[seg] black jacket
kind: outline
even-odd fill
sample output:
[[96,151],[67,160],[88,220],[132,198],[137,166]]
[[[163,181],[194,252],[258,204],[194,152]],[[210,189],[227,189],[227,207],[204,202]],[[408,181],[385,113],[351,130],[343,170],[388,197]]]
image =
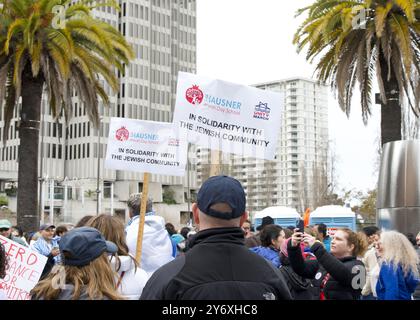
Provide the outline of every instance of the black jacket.
[[42,280],[48,276],[55,264],[54,256],[50,253],[47,257],[47,261],[41,274],[40,279],[41,280]]
[[365,270],[363,262],[352,256],[342,258],[338,259],[326,251],[322,244],[316,242],[311,248],[311,250],[315,255],[319,263],[330,276],[324,287],[323,291],[327,300],[359,300],[360,298],[362,289],[365,283],[360,281],[367,279],[366,278]]
[[288,258],[282,254],[281,261],[280,271],[283,275],[290,291],[291,295],[294,300],[317,300],[313,293],[313,285],[309,279],[302,277],[295,272],[291,266]]
[[292,299],[284,279],[279,270],[263,258],[249,250],[244,244],[244,235],[241,228],[214,228],[198,232],[190,241],[191,248],[186,254],[163,266],[154,273],[147,283],[141,295],[141,300],[152,300],[156,299],[165,300],[257,300]]
[[[287,247],[288,255],[288,259],[284,262],[289,263],[290,270],[292,269],[296,277],[300,277],[302,279],[307,279],[304,283],[310,282],[310,284],[305,291],[306,292],[301,292],[301,290],[291,292],[295,299],[300,300],[319,300],[320,294],[321,275],[323,274],[323,271],[317,260],[315,258],[311,259],[304,259],[302,255],[301,250],[299,246],[295,247],[291,246],[291,241],[289,241]],[[318,277],[315,275],[319,274]],[[290,289],[290,283],[289,286]]]

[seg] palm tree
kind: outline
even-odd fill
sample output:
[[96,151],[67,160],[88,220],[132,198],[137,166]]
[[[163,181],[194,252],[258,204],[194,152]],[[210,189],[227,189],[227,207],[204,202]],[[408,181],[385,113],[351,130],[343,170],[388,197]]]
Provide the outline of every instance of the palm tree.
[[350,112],[351,100],[356,82],[358,82],[361,95],[361,104],[363,119],[365,125],[371,112],[371,98],[372,84],[375,77],[380,90],[381,112],[381,144],[401,139],[401,105],[406,99],[412,111],[418,118],[420,112],[419,102],[420,97],[420,0],[317,0],[312,5],[299,10],[297,16],[307,12],[308,16],[295,34],[294,42],[300,52],[304,47],[308,47],[306,59],[312,63],[315,58],[319,58],[315,71],[319,80],[331,84],[332,88],[337,92],[339,105],[348,116]]
[[[37,212],[38,170],[38,156],[40,109],[43,91],[47,94],[49,106],[56,121],[63,115],[68,122],[72,113],[72,97],[75,93],[86,108],[89,118],[95,127],[99,125],[98,106],[98,95],[105,105],[109,105],[109,99],[101,83],[104,79],[116,93],[120,87],[116,72],[115,67],[121,72],[133,57],[133,51],[122,35],[110,25],[94,18],[91,13],[94,8],[101,5],[92,0],[81,0],[75,3],[70,0],[0,0],[0,106],[4,115],[5,126],[3,139],[5,143],[13,113],[21,98],[19,134],[20,142],[18,155],[19,159],[17,205],[17,222],[25,230],[37,230],[39,221]],[[53,12],[58,4],[63,6],[65,14],[64,25],[61,29],[56,25],[57,17]],[[112,0],[102,4],[117,8],[117,4]]]

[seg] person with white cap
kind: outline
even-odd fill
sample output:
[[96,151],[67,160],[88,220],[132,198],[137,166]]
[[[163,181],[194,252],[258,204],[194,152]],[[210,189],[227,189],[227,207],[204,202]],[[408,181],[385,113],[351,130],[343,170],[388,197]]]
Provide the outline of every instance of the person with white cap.
[[[139,262],[142,269],[146,271],[149,277],[153,274],[153,272],[163,265],[173,260],[176,254],[176,250],[173,250],[173,244],[165,227],[165,222],[164,218],[155,214],[152,207],[153,203],[151,198],[148,198],[147,200],[142,243],[142,254]],[[126,240],[130,255],[136,256],[137,242],[140,219],[141,201],[142,193],[135,193],[130,196],[127,202],[130,219],[126,228]]]
[[108,255],[117,253],[118,249],[114,243],[107,241],[97,229],[90,227],[81,227],[73,229],[64,235],[60,241],[60,252],[62,256],[62,265],[56,266],[48,276],[39,282],[31,292],[32,300],[121,300],[124,298],[118,293],[114,272],[109,261]]
[[286,300],[291,299],[290,292],[280,271],[263,258],[249,250],[244,244],[244,233],[240,226],[247,218],[245,193],[239,181],[227,176],[213,176],[204,182],[198,193],[197,202],[193,204],[192,208],[194,220],[200,231],[191,238],[190,245],[191,249],[157,270],[148,281],[142,293],[141,300]]

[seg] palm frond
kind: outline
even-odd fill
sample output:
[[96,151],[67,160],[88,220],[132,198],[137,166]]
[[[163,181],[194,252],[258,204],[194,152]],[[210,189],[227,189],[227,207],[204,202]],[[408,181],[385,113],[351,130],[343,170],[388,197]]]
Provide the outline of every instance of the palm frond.
[[414,22],[415,18],[414,13],[415,7],[415,3],[419,4],[417,0],[393,0],[393,1],[404,13],[406,17],[409,22]]
[[7,56],[9,53],[9,51],[10,43],[15,32],[22,32],[25,26],[25,21],[22,19],[16,19],[9,27],[7,33],[6,40],[4,45],[4,49],[3,49]]
[[391,14],[391,18],[389,22],[390,23],[390,27],[394,35],[394,40],[398,45],[399,49],[401,52],[401,57],[403,61],[405,69],[409,73],[411,72],[412,62],[412,55],[411,40],[408,26],[406,22],[403,17],[399,16],[400,15]]
[[375,12],[375,19],[376,33],[377,37],[381,37],[385,26],[385,22],[387,17],[393,6],[393,2],[387,2],[386,6],[385,7],[380,5],[377,6]]

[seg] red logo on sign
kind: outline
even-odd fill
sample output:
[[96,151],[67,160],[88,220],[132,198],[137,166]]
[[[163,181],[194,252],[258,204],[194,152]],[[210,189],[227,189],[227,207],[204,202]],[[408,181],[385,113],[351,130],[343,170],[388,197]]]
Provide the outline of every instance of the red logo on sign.
[[204,96],[202,91],[201,91],[197,85],[193,85],[191,88],[187,89],[186,94],[186,98],[189,103],[196,105],[196,104],[200,104],[202,101]]
[[129,136],[129,131],[124,127],[122,127],[116,131],[116,139],[120,141],[124,141],[128,140]]

